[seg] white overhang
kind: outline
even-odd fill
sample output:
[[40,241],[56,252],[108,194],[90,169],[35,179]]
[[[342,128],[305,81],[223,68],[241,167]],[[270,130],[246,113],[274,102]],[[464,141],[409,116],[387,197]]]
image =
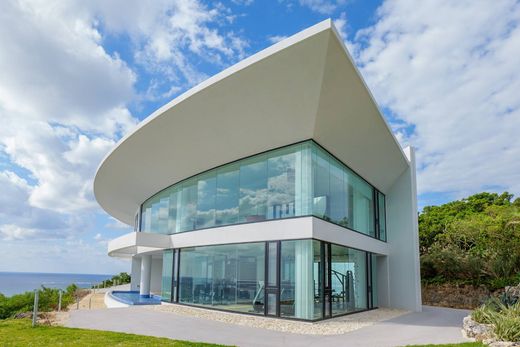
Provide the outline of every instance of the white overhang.
[[116,257],[128,257],[145,253],[159,253],[164,249],[219,245],[233,243],[240,243],[263,242],[267,240],[282,240],[317,239],[371,252],[383,255],[389,255],[388,244],[360,233],[322,220],[315,217],[302,217],[267,221],[256,223],[249,223],[197,230],[169,235],[164,235],[152,233],[134,232],[124,235],[109,242],[109,255]]
[[151,233],[131,232],[109,241],[108,246],[108,255],[112,257],[127,258],[132,257],[133,255],[162,250],[172,248],[170,236],[161,234]]
[[106,156],[98,168],[94,182],[94,194],[100,205],[112,216],[127,224],[133,224],[134,215],[141,203],[157,192],[188,177],[223,164],[267,150],[312,138],[385,194],[409,164],[401,149],[330,20],[326,20],[276,44],[248,58],[212,77],[176,98],[156,111],[129,134]]

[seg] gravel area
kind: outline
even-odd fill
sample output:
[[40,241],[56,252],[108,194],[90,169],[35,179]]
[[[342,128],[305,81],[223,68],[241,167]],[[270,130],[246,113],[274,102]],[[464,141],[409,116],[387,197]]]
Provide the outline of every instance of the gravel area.
[[277,331],[301,334],[320,335],[333,335],[342,334],[375,324],[375,323],[393,318],[409,313],[408,311],[394,309],[382,308],[339,317],[312,323],[282,319],[255,316],[217,311],[181,305],[163,303],[162,305],[146,306],[147,309],[173,313],[173,314],[203,318],[236,325],[261,328]]

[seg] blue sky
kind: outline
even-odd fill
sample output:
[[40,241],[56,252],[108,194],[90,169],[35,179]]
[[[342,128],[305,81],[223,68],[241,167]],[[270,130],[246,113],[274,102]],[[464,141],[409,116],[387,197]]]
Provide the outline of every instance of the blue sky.
[[380,1],[362,0],[240,0],[208,2],[198,0],[114,1],[8,1],[0,3],[0,193],[0,271],[19,271],[109,273],[129,270],[129,262],[110,258],[106,254],[107,240],[129,232],[129,228],[107,216],[96,203],[92,191],[92,180],[98,164],[119,139],[159,107],[196,84],[244,58],[280,40],[327,18],[332,18],[384,114],[402,145],[414,145],[417,149],[419,206],[442,203],[484,190],[520,194],[520,142],[516,140],[520,129],[520,70],[517,62],[520,55],[520,2],[511,0],[490,1],[406,0]]

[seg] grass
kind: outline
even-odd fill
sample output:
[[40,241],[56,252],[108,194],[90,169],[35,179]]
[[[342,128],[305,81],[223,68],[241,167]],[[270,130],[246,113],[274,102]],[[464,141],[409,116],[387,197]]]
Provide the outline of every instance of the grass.
[[92,330],[51,326],[38,326],[34,328],[31,327],[31,321],[27,319],[8,319],[6,320],[0,320],[0,346],[4,347],[11,346],[126,346],[152,346],[199,347],[220,346],[218,345],[175,340],[131,334]]
[[449,344],[440,344],[436,345],[432,344],[424,345],[409,345],[405,347],[485,347],[484,343],[478,342],[465,342],[467,343]]

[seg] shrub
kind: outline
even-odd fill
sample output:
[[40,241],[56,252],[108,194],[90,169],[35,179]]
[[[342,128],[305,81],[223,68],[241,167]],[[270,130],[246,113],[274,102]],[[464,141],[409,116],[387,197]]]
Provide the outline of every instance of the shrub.
[[484,324],[493,324],[493,332],[497,339],[504,341],[520,342],[520,302],[509,306],[496,299],[492,299],[472,312],[471,316],[476,322]]
[[[32,311],[34,304],[34,292],[25,292],[25,293],[14,295],[10,297],[6,297],[0,294],[0,319],[4,319],[12,317],[18,313]],[[38,310],[41,312],[45,312],[57,310],[59,298],[59,289],[54,289],[42,287],[39,292],[39,297]],[[74,296],[77,288],[75,285],[70,285],[63,294],[62,299],[62,307],[65,308],[69,305],[74,302]]]
[[505,341],[520,342],[520,316],[517,315],[515,316],[499,314],[495,319],[494,323],[494,333],[496,337],[500,340]]
[[473,311],[471,315],[474,321],[475,321],[482,324],[493,324],[496,319],[496,315],[499,313],[492,306],[488,304],[484,304],[478,308]]

